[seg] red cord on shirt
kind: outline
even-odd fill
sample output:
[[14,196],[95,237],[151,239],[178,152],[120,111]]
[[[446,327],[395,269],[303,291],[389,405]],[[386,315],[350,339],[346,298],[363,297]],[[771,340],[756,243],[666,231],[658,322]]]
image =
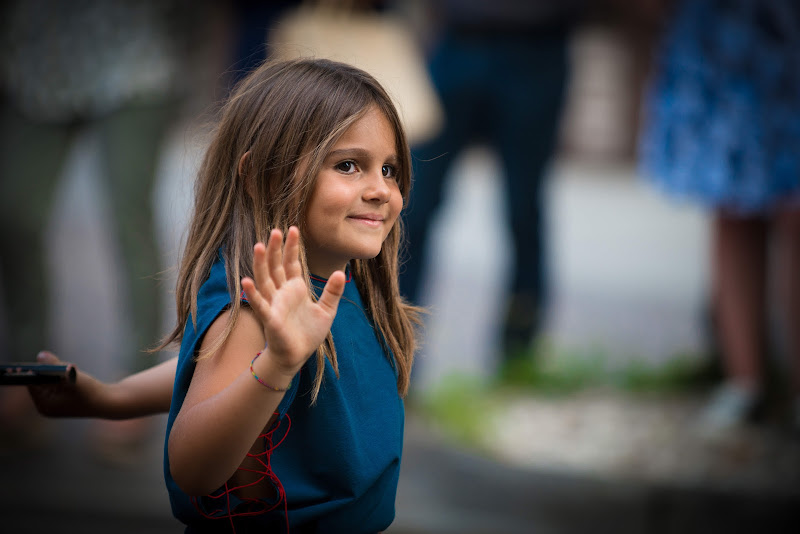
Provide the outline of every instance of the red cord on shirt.
[[[282,425],[282,419],[268,432],[258,435],[264,439],[264,451],[256,454],[248,453],[246,457],[255,459],[260,465],[260,469],[252,469],[239,467],[237,470],[259,474],[259,478],[252,482],[238,486],[229,488],[227,483],[219,493],[207,495],[204,499],[224,499],[225,507],[212,510],[209,514],[203,510],[196,497],[192,497],[192,501],[199,514],[208,519],[228,519],[235,534],[235,529],[233,521],[235,517],[243,517],[261,515],[277,508],[283,503],[287,532],[289,532],[288,506],[285,491],[278,477],[271,468],[271,456],[273,451],[285,440],[291,427],[291,420],[287,413],[284,417],[287,423],[285,432],[278,442],[274,443],[273,435]],[[231,509],[230,497],[233,492],[262,483],[265,479],[269,479],[278,492],[278,500],[270,506],[261,499],[242,498],[244,511],[236,512]]]

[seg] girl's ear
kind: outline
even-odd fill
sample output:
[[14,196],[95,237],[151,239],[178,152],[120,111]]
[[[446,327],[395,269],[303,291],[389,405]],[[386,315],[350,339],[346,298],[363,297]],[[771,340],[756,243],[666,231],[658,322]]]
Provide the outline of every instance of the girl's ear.
[[238,165],[238,175],[244,182],[245,191],[251,196],[251,198],[255,196],[255,192],[253,187],[252,178],[248,173],[250,156],[250,151],[246,151],[240,159]]

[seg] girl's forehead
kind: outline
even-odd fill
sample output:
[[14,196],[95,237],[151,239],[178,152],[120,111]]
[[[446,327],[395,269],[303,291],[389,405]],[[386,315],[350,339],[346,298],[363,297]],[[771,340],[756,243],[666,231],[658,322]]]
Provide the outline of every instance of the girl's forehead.
[[392,151],[396,150],[397,140],[397,134],[393,124],[382,110],[375,105],[372,105],[362,114],[353,121],[342,133],[332,145],[331,149],[335,149],[339,146],[352,142],[390,145]]

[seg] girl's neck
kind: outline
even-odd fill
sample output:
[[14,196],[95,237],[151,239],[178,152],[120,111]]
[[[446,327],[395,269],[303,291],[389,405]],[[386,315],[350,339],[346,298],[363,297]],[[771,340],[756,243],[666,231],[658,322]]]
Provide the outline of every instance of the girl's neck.
[[[329,277],[322,277],[313,273],[309,274],[310,281],[323,284],[327,283]],[[342,271],[345,273],[345,283],[349,283],[352,279],[352,271],[348,263]]]
[[309,264],[308,267],[310,275],[316,279],[325,280],[329,279],[332,274],[338,270],[347,273],[349,279],[349,261],[343,265],[339,267],[329,266],[316,266]]

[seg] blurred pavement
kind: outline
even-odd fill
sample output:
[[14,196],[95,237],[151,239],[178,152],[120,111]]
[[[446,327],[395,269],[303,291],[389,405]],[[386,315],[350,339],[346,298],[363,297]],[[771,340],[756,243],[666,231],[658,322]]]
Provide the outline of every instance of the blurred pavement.
[[[522,469],[487,459],[447,443],[412,418],[409,422],[397,502],[397,518],[388,532],[392,534],[582,534],[586,532],[624,534],[696,534],[712,532],[790,534],[798,531],[797,496],[748,493],[718,489],[649,484],[545,470]],[[57,421],[48,430],[50,437],[42,447],[15,454],[0,453],[3,480],[0,489],[0,531],[11,534],[55,532],[134,534],[144,532],[154,534],[183,532],[180,524],[172,518],[161,474],[161,443],[153,443],[139,464],[123,467],[101,464],[87,449],[82,439],[85,423]]]

